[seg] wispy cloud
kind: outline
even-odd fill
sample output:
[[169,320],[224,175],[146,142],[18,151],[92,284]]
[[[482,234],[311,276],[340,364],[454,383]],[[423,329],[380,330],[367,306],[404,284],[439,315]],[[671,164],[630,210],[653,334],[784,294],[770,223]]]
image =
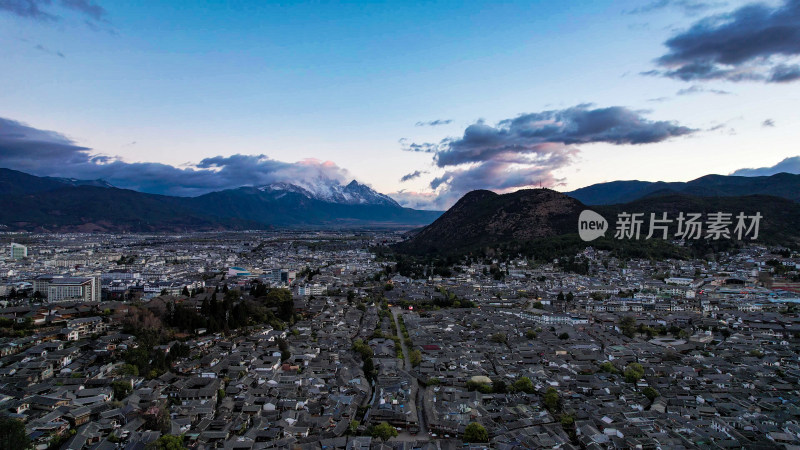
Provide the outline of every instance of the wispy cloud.
[[431,210],[443,210],[448,208],[452,203],[446,198],[434,192],[423,192],[415,191],[402,190],[387,194],[400,204],[405,207],[416,209]]
[[57,56],[63,58],[65,58],[65,56],[62,52],[54,50],[49,49],[40,44],[37,44],[34,48],[39,51],[53,56]]
[[697,85],[693,85],[688,88],[681,89],[675,93],[680,96],[696,94],[705,93],[710,93],[718,95],[731,95],[732,93],[728,91],[716,89],[710,89]]
[[53,2],[50,0],[0,0],[0,11],[5,11],[16,16],[43,21],[54,21],[58,20],[58,16],[48,13],[41,8],[49,6]]
[[697,15],[708,11],[715,8],[726,6],[727,2],[696,0],[654,0],[644,5],[624,12],[628,14],[644,14],[669,9],[676,9],[681,11],[685,14],[691,16]]
[[100,21],[106,18],[107,12],[103,7],[89,0],[61,0],[61,4],[65,7],[81,13],[93,20]]
[[427,174],[429,172],[417,170],[413,172],[405,175],[401,177],[400,182],[405,182],[419,177],[423,174]]
[[421,121],[416,123],[415,126],[419,127],[424,126],[437,126],[446,125],[452,123],[452,120],[448,119],[446,120],[440,119],[436,119],[438,120],[425,121]]
[[800,65],[797,60],[800,55],[800,0],[785,0],[781,5],[753,4],[741,7],[729,13],[710,16],[699,20],[687,30],[678,33],[665,42],[668,52],[655,61],[662,69],[648,71],[643,74],[662,76],[688,81],[702,80],[757,81],[771,83],[785,83],[800,79]]
[[415,152],[420,153],[434,153],[440,144],[432,143],[415,143],[409,142],[408,138],[402,138],[397,142],[399,142],[403,151]]
[[5,12],[21,18],[35,20],[42,22],[58,22],[63,18],[57,9],[72,11],[83,17],[86,25],[91,29],[100,31],[106,29],[109,23],[107,10],[100,5],[90,0],[0,0],[0,12]]

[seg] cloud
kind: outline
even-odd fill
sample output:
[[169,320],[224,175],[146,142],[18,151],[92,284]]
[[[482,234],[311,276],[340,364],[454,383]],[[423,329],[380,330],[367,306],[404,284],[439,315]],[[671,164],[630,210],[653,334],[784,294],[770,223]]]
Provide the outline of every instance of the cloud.
[[434,153],[440,144],[432,143],[409,143],[407,138],[401,138],[399,141],[402,150],[405,151],[421,153]]
[[650,121],[640,113],[620,106],[590,109],[590,105],[579,105],[565,110],[555,110],[520,115],[516,118],[503,120],[496,127],[480,122],[468,126],[462,138],[446,140],[436,148],[435,162],[440,167],[497,159],[518,163],[534,162],[541,156],[564,153],[565,147],[578,144],[600,143],[623,144],[642,144],[660,142],[673,137],[689,134],[696,130],[667,121]]
[[[58,15],[50,12],[54,0],[0,0],[0,11],[4,11],[20,17],[42,21],[58,21],[62,18]],[[104,22],[108,12],[101,6],[89,0],[61,0],[57,3],[63,8],[77,12],[88,19],[90,27],[95,25],[90,21],[99,22]]]
[[405,175],[401,177],[400,182],[405,182],[419,177],[423,174],[429,173],[425,171],[420,171],[418,170],[411,173]]
[[769,80],[770,82],[781,83],[789,82],[794,81],[800,78],[800,65],[796,64],[791,65],[781,64],[773,67]]
[[0,0],[0,11],[5,11],[20,17],[33,19],[43,21],[53,21],[58,20],[58,17],[46,12],[41,9],[42,6],[48,6],[52,3],[51,0]]
[[520,165],[510,164],[504,161],[491,160],[481,164],[462,169],[449,170],[429,183],[433,190],[445,185],[448,191],[453,192],[459,196],[468,191],[490,187],[495,190],[503,191],[528,186],[536,186],[540,185],[550,187],[560,184],[562,180],[555,178],[552,173],[554,168],[563,167],[569,158],[565,158],[559,161],[543,161],[539,164],[529,165]]
[[523,114],[515,118],[503,120],[494,125],[479,121],[467,127],[460,138],[445,138],[439,143],[410,144],[407,140],[401,142],[404,149],[421,148],[433,154],[434,164],[443,171],[428,186],[438,194],[437,205],[449,206],[468,191],[476,189],[490,189],[503,192],[530,186],[556,187],[564,181],[554,176],[555,171],[571,164],[578,153],[578,145],[597,143],[620,145],[637,145],[661,142],[671,138],[691,134],[696,130],[668,121],[655,121],[645,118],[642,112],[621,107],[593,108],[587,103],[570,108]]
[[349,173],[332,162],[309,159],[293,163],[274,160],[264,155],[236,155],[205,158],[195,165],[179,168],[165,164],[149,162],[126,162],[118,157],[99,154],[86,147],[79,145],[61,133],[38,129],[14,120],[0,118],[0,166],[41,176],[53,176],[83,179],[103,179],[118,187],[151,193],[184,196],[200,195],[208,192],[248,185],[256,186],[279,181],[295,182],[325,180],[344,182],[353,179]]
[[771,167],[751,168],[745,168],[734,171],[729,175],[746,176],[767,176],[783,172],[795,174],[800,174],[800,156],[794,156],[792,157],[788,157]]
[[434,192],[422,192],[402,190],[387,194],[404,207],[416,209],[431,210],[443,210],[448,208],[453,203],[448,203],[449,199]]
[[646,5],[624,12],[628,14],[643,14],[672,8],[677,9],[688,15],[696,15],[717,7],[725,6],[726,2],[714,2],[699,0],[654,0]]
[[63,58],[65,58],[65,56],[62,52],[54,50],[49,49],[45,47],[40,44],[37,44],[34,48],[37,50],[50,55],[57,56]]
[[416,123],[415,126],[419,127],[422,126],[437,126],[446,125],[452,123],[452,120],[448,119],[447,120],[437,119],[438,120],[426,121],[421,121]]
[[107,11],[101,6],[88,0],[61,0],[61,4],[65,7],[79,12],[96,21],[101,21],[107,15]]
[[762,4],[753,4],[741,7],[732,12],[708,17],[698,21],[688,29],[675,35],[664,43],[670,51],[655,61],[664,69],[645,72],[644,75],[658,75],[688,81],[700,80],[755,81],[778,83],[800,80],[800,66],[793,62],[800,56],[800,0],[785,0],[781,5],[774,7]]
[[762,122],[762,126],[765,127],[774,127],[775,125],[775,123],[773,119],[767,119]]
[[712,93],[718,95],[731,95],[731,92],[723,90],[713,89],[708,89],[698,85],[693,85],[688,88],[681,89],[675,94],[679,96],[696,94],[701,93]]

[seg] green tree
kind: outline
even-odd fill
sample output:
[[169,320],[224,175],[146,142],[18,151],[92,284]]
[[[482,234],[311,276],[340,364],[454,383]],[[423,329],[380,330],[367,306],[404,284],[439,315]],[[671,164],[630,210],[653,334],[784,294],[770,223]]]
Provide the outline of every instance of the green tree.
[[651,402],[660,395],[660,393],[652,387],[648,386],[642,390],[642,392]]
[[369,357],[364,359],[362,368],[365,375],[365,378],[369,381],[373,380],[376,376],[376,372],[372,358]]
[[383,422],[379,424],[371,427],[370,426],[369,433],[373,438],[378,438],[385,442],[392,438],[397,436],[398,434],[397,430],[386,422]]
[[489,394],[493,392],[492,384],[477,381],[469,380],[466,384],[468,391],[474,391],[476,390],[482,393]]
[[644,369],[641,364],[633,362],[627,365],[624,371],[625,380],[630,383],[635,383],[644,376]]
[[352,435],[356,434],[357,431],[359,426],[360,426],[360,422],[357,420],[351,420],[349,425],[348,432],[348,433]]
[[29,439],[26,434],[24,425],[21,421],[5,417],[0,417],[0,448],[5,449],[18,449],[25,450],[31,448],[31,444]]
[[635,336],[636,328],[636,322],[635,317],[627,316],[620,319],[619,324],[620,329],[625,336],[632,338]]
[[362,359],[368,358],[372,356],[373,354],[372,348],[361,339],[356,339],[353,343],[352,349],[361,355]]
[[619,373],[619,372],[613,364],[609,361],[604,361],[600,366],[600,370],[606,373],[616,374]]
[[115,399],[119,400],[123,399],[129,395],[132,391],[132,387],[130,382],[123,380],[118,380],[111,383]]
[[504,344],[507,342],[507,337],[505,333],[494,333],[490,338],[491,341]]
[[527,377],[522,377],[513,383],[514,390],[530,394],[535,391],[532,381]]
[[146,446],[146,450],[187,450],[187,447],[183,443],[183,436],[167,435],[163,435],[156,440],[152,442]]
[[117,369],[117,374],[125,376],[139,376],[139,371],[137,365],[128,364],[124,364]]
[[463,438],[464,441],[470,443],[483,443],[488,442],[489,438],[487,430],[480,424],[476,422],[472,422],[466,426]]
[[555,388],[549,387],[546,391],[543,397],[543,403],[546,409],[552,413],[555,413],[558,409],[560,400],[558,392]]
[[537,336],[537,335],[536,331],[532,329],[528,329],[526,332],[526,335],[527,339],[531,340],[536,338]]
[[410,357],[410,361],[413,366],[418,366],[422,360],[422,356],[420,351],[418,350],[413,350],[410,354],[409,359]]
[[147,414],[144,416],[145,422],[144,427],[149,430],[159,431],[163,434],[169,433],[171,429],[171,419],[167,408],[161,407],[153,414]]
[[285,339],[279,338],[278,337],[277,341],[279,349],[281,352],[281,360],[283,361],[287,361],[291,356],[291,354],[290,349],[288,344]]

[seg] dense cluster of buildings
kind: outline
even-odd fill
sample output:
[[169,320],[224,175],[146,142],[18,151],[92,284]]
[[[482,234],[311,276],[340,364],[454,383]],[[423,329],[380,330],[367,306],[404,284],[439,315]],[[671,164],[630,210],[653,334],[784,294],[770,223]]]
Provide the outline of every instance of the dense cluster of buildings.
[[[450,277],[432,271],[417,279],[398,273],[394,262],[378,257],[372,249],[399,238],[394,233],[260,233],[165,235],[28,235],[12,237],[27,247],[23,256],[10,245],[0,264],[2,338],[0,342],[0,414],[23,421],[26,434],[37,448],[88,449],[142,448],[165,434],[180,435],[189,448],[409,449],[490,448],[794,448],[800,445],[800,323],[796,277],[800,258],[791,252],[754,246],[710,260],[678,261],[623,260],[590,248],[577,256],[590,268],[585,275],[564,271],[557,261],[474,258],[453,265]],[[211,301],[256,302],[255,285],[291,290],[293,316],[286,323],[257,324],[221,332],[169,329],[170,314],[180,308],[201,312]],[[474,424],[487,431],[484,442],[465,443]],[[153,343],[130,324],[154,329],[161,338]],[[385,423],[398,434],[385,442],[375,429]]]

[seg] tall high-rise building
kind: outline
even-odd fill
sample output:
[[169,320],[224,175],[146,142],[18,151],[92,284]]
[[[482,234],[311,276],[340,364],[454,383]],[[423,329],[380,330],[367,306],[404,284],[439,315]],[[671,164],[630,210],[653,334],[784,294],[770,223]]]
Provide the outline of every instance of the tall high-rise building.
[[27,257],[28,253],[27,246],[20,244],[11,242],[10,247],[10,255],[12,259],[21,259]]

